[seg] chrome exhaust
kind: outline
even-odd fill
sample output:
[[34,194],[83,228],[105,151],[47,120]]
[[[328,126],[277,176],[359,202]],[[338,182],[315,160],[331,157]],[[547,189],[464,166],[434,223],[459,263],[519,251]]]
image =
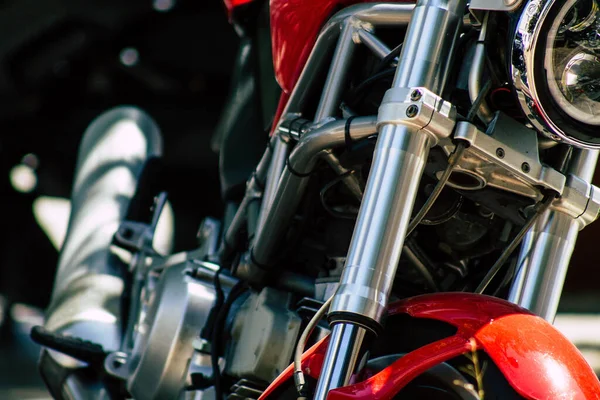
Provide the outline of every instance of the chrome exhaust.
[[[102,345],[105,351],[117,351],[121,343],[122,330],[121,311],[121,297],[124,287],[124,275],[128,266],[110,250],[113,237],[126,215],[130,202],[134,195],[143,169],[149,159],[162,156],[162,139],[158,126],[145,112],[133,107],[119,107],[108,111],[96,118],[86,130],[79,148],[75,177],[71,199],[72,205],[67,233],[60,254],[53,292],[46,316],[45,327],[49,331],[73,336]],[[43,350],[40,361],[40,370],[53,398],[90,398],[93,385],[76,372],[86,365],[65,355],[49,350]]]

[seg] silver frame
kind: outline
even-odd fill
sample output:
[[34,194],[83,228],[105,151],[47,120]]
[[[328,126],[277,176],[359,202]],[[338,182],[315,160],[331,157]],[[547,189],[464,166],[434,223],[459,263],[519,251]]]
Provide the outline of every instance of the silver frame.
[[378,334],[387,305],[418,187],[427,159],[430,147],[436,143],[438,133],[442,138],[450,136],[455,124],[444,125],[440,132],[431,132],[411,123],[410,118],[417,116],[421,108],[413,104],[407,108],[406,99],[421,99],[422,93],[417,87],[439,94],[443,88],[446,80],[448,61],[462,25],[466,0],[421,0],[417,4],[411,18],[392,87],[386,95],[379,112],[378,123],[379,134],[371,169],[338,289],[334,295],[328,318],[333,326],[329,344],[315,393],[315,400],[324,400],[331,389],[346,385],[362,358],[363,342],[369,332]]

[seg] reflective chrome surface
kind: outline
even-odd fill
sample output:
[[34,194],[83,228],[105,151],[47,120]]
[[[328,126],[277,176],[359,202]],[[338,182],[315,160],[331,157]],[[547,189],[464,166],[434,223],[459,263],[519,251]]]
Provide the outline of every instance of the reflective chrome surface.
[[376,323],[380,323],[387,306],[387,301],[398,263],[415,196],[426,161],[430,143],[429,136],[401,125],[388,124],[381,127],[374,155],[374,159],[369,176],[338,291],[331,306],[330,313],[346,313],[368,318]]
[[[265,221],[256,233],[255,244],[251,251],[254,259],[261,264],[268,265],[276,245],[287,228],[294,212],[301,199],[308,180],[308,176],[299,176],[292,173],[289,168],[285,168],[278,184],[274,195],[277,200],[272,205],[265,217]],[[345,119],[328,123],[306,134],[298,143],[290,155],[289,162],[294,171],[304,174],[311,171],[322,151],[344,145],[345,141]],[[351,124],[350,131],[353,139],[360,139],[376,133],[376,117],[360,117],[354,119]]]
[[[330,19],[321,30],[318,38],[299,79],[282,114],[284,116],[301,113],[311,93],[311,89],[314,77],[325,67],[332,49],[336,44],[341,45],[342,49],[336,50],[319,106],[314,119],[317,123],[334,114],[336,109],[339,105],[340,85],[344,80],[344,74],[333,68],[336,61],[342,68],[342,72],[347,66],[344,57],[351,53],[355,45],[353,41],[353,33],[365,26],[383,27],[388,26],[400,26],[408,24],[415,5],[409,4],[399,4],[382,3],[378,4],[359,4],[344,8]],[[282,200],[275,195],[275,191],[281,192],[283,181],[294,179],[281,177],[285,164],[289,144],[277,140],[274,150],[262,202],[255,242],[259,248],[254,255],[272,251],[271,244],[263,245],[258,239],[258,234],[264,234],[265,223],[268,218],[271,222],[276,219],[271,214],[281,212],[272,210],[274,197],[279,204]],[[290,195],[294,198],[302,193],[294,189]],[[269,258],[258,255],[257,259],[262,260]],[[279,208],[288,208],[285,204],[280,204]],[[299,183],[295,182],[294,187]]]
[[348,71],[352,61],[355,45],[353,38],[356,32],[356,22],[350,17],[343,22],[342,28],[330,67],[317,110],[315,114],[314,121],[317,123],[328,117],[336,115],[338,109],[345,85]]
[[597,55],[600,45],[600,28],[597,21],[600,16],[600,7],[597,0],[579,1],[571,0],[565,2],[552,22],[549,29],[543,64],[550,94],[552,98],[565,113],[579,122],[597,127],[600,125],[600,60]]
[[[557,209],[549,209],[539,220],[525,237],[519,255],[517,265],[518,273],[511,287],[508,300],[530,310],[550,322],[554,320],[572,253],[575,245],[579,230],[584,226],[575,216]],[[591,180],[598,157],[598,151],[582,150],[577,150],[570,164],[569,173],[587,182]],[[584,207],[589,207],[588,203]]]
[[[541,162],[538,149],[538,135],[532,130],[525,127],[504,114],[499,113],[489,126],[487,132],[482,132],[474,125],[465,121],[458,122],[454,138],[468,142],[469,146],[455,171],[478,176],[484,185],[539,200],[543,197],[540,188],[542,188],[562,194],[565,184],[565,177],[559,172]],[[469,187],[462,187],[449,181],[449,186],[469,191]],[[500,150],[503,157],[497,157]]]
[[321,372],[319,379],[319,385],[314,397],[316,399],[325,399],[330,388],[334,388],[344,386],[349,380],[356,366],[360,360],[358,359],[361,355],[361,346],[367,332],[364,328],[350,324],[338,324],[334,326],[330,336],[330,341],[326,355],[326,359],[336,359],[336,363],[325,364]]
[[[550,108],[555,107],[544,92],[549,91],[554,98],[560,98],[562,103],[566,102],[566,98],[555,82],[553,67],[544,64],[548,76],[536,77],[537,63],[548,64],[545,60],[549,57],[553,57],[554,52],[552,48],[558,29],[558,25],[565,17],[568,8],[576,4],[576,0],[569,0],[563,3],[550,0],[530,0],[525,6],[518,23],[513,42],[511,69],[512,78],[522,109],[531,123],[538,131],[554,140],[570,144],[581,148],[596,149],[600,148],[600,135],[585,133],[580,126],[586,126],[592,130],[590,123],[593,115],[583,119],[583,125],[575,125],[566,118],[562,118],[561,122],[553,120],[551,113],[556,114]],[[562,111],[575,116],[581,124],[581,110],[574,107],[567,107],[563,104]],[[553,7],[565,8],[557,15],[557,21],[545,21]],[[548,41],[545,46],[537,46],[544,40]],[[562,80],[562,74],[557,79]],[[543,85],[548,87],[537,87]]]
[[554,320],[566,274],[579,229],[577,223],[569,216],[558,211],[548,210],[538,221],[524,239],[517,263],[520,269],[520,274],[516,277],[509,296],[509,300],[526,308],[550,322]]
[[357,30],[359,41],[364,44],[368,48],[377,56],[382,59],[388,55],[391,51],[389,47],[366,29]]
[[[380,324],[386,308],[418,186],[432,141],[420,128],[403,125],[403,121],[415,114],[404,111],[404,115],[386,116],[386,121],[378,125],[379,135],[367,184],[355,227],[339,289],[334,296],[329,316],[334,326],[334,337],[329,345],[323,366],[323,372],[317,384],[315,400],[324,400],[331,389],[345,385],[356,366],[363,337],[352,337],[348,346],[338,343],[345,331],[360,329],[355,323],[361,321],[371,326]],[[462,0],[449,1],[423,0],[417,3],[410,22],[391,90],[423,87],[436,93],[442,89],[446,80],[447,64],[461,25],[466,2]]]
[[[50,305],[47,310],[45,326],[49,331],[67,334],[100,344],[108,351],[119,350],[123,323],[120,303],[124,285],[122,274],[128,266],[112,253],[110,247],[115,233],[127,214],[129,203],[134,195],[144,164],[149,158],[162,156],[162,139],[158,126],[145,112],[133,107],[119,107],[101,114],[86,130],[79,148],[73,190],[71,198],[72,205],[67,234],[61,252]],[[81,378],[77,372],[66,382],[56,382],[57,367],[46,361],[54,360],[66,375],[71,368],[82,366],[76,360],[53,351],[44,350],[40,365],[40,370],[54,390],[76,398],[79,392],[99,390],[99,382]]]
[[501,11],[511,11],[515,10],[522,4],[523,0],[471,0],[469,7],[472,10],[478,10]]
[[143,314],[137,326],[134,348],[128,358],[126,367],[128,371],[127,388],[134,397],[140,399],[153,399],[176,398],[184,387],[189,362],[194,351],[192,343],[206,323],[215,298],[215,294],[212,280],[208,279],[204,282],[191,277],[188,273],[192,264],[187,262],[169,267],[162,274],[155,290],[149,300],[147,312]]

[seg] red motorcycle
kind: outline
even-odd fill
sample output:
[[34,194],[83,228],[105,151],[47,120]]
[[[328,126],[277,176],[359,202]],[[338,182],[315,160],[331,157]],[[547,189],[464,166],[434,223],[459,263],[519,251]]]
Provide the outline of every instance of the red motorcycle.
[[41,372],[55,398],[218,399],[600,399],[600,382],[576,348],[552,326],[578,232],[596,219],[600,210],[600,190],[591,184],[600,146],[600,4],[595,0],[426,0],[382,3],[341,0],[226,0],[229,17],[241,39],[231,93],[213,141],[220,153],[221,183],[226,212],[223,220],[206,219],[199,230],[200,247],[191,251],[172,255],[155,243],[169,234],[160,224],[167,195],[155,183],[162,149],[159,129],[145,112],[129,107],[114,108],[97,118],[86,132],[80,149],[69,229],[61,254],[54,292],[45,327],[33,328],[32,338],[46,347],[40,361]]

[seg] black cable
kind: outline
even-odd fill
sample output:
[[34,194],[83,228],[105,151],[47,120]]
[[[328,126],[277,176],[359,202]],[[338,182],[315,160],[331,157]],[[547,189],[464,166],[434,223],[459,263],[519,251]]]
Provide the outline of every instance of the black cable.
[[394,76],[396,69],[395,67],[385,69],[394,58],[400,55],[403,43],[401,43],[393,49],[382,59],[374,70],[374,74],[367,78],[356,86],[355,88],[351,90],[348,97],[351,99],[353,104],[359,104],[363,99],[365,90],[369,88],[373,84],[379,80]]
[[420,223],[429,211],[441,193],[444,187],[448,181],[454,168],[458,163],[462,157],[467,146],[464,142],[459,142],[456,146],[454,153],[450,156],[448,165],[434,188],[428,199],[410,223],[405,236],[409,236]]
[[467,121],[473,122],[482,103],[489,92],[492,86],[492,81],[487,79],[486,83],[479,93],[477,97],[473,103],[467,115]]
[[403,45],[403,43],[401,43],[389,52],[380,62],[375,70],[376,73],[379,72],[385,68],[394,58],[399,56],[401,52]]
[[300,178],[305,178],[310,176],[313,174],[314,170],[307,173],[302,173],[295,170],[291,165],[290,159],[290,155],[289,154],[286,160],[286,166],[292,175],[296,176]]
[[504,287],[506,287],[513,278],[514,278],[517,265],[516,265],[518,261],[514,260],[509,266],[509,267],[506,273],[501,282],[491,295],[495,297],[496,297]]
[[348,213],[344,213],[333,210],[327,203],[325,197],[328,191],[334,186],[339,183],[343,181],[344,178],[355,172],[352,170],[339,175],[335,178],[329,182],[321,189],[320,194],[320,200],[323,207],[329,214],[337,218],[350,219],[356,219],[357,214]]
[[344,134],[345,144],[347,151],[352,151],[353,147],[353,141],[352,139],[350,130],[352,121],[357,117],[353,116],[350,116],[346,121],[344,129]]
[[355,87],[352,91],[356,94],[359,94],[367,88],[372,84],[381,79],[395,75],[396,68],[390,68],[379,72],[367,78]]
[[409,262],[413,264],[414,269],[420,274],[426,283],[433,292],[439,292],[440,290],[439,286],[435,282],[433,275],[429,269],[417,254],[411,249],[410,245],[405,245],[403,248],[403,253],[409,261]]
[[212,334],[211,347],[211,361],[213,372],[213,378],[215,393],[215,398],[218,400],[223,400],[223,393],[219,363],[219,356],[221,348],[221,340],[226,318],[234,301],[247,290],[247,284],[243,281],[238,281],[233,287],[219,311],[215,323]]
[[526,233],[528,232],[540,216],[551,206],[552,202],[556,197],[556,194],[554,194],[545,196],[541,202],[537,203],[535,207],[536,211],[534,215],[530,217],[526,224],[522,228],[490,269],[482,281],[475,290],[475,293],[482,294],[502,267],[512,253],[521,242]]

